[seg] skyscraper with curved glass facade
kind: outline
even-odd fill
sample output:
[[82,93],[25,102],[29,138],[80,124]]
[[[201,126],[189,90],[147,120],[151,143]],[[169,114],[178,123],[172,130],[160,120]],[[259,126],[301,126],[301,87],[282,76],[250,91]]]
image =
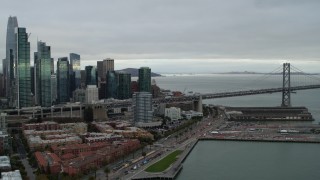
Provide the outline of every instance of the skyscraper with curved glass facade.
[[57,98],[59,103],[62,103],[69,102],[69,65],[68,58],[66,57],[61,57],[63,58],[58,58],[57,67]]
[[70,68],[74,77],[74,82],[70,82],[74,84],[71,85],[73,91],[74,89],[75,91],[75,89],[80,87],[81,83],[81,72],[80,74],[81,68],[80,59],[80,55],[75,53],[70,53]]

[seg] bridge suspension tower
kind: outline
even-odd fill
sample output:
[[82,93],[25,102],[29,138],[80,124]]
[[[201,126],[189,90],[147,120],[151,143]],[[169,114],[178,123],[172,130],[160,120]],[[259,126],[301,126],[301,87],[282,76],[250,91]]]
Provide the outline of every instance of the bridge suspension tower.
[[283,66],[283,81],[282,98],[282,107],[290,107],[291,105],[291,93],[290,76],[290,63],[284,63]]

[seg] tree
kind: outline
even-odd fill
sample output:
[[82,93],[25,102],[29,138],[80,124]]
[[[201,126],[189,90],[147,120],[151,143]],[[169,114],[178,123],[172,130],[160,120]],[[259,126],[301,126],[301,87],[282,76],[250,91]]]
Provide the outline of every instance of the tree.
[[84,118],[86,122],[92,122],[93,120],[93,111],[92,107],[87,107],[84,111]]
[[106,174],[107,180],[108,180],[108,175],[110,172],[110,170],[107,166],[104,170],[105,174]]
[[146,152],[142,152],[142,155],[145,159],[146,153]]

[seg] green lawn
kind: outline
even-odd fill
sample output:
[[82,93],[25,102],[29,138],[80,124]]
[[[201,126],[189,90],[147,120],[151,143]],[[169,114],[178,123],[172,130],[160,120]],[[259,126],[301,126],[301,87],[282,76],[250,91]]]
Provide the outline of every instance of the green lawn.
[[177,160],[177,156],[183,152],[182,150],[177,150],[173,152],[168,155],[167,156],[156,163],[155,163],[147,168],[145,171],[150,172],[161,172],[165,170],[173,163]]

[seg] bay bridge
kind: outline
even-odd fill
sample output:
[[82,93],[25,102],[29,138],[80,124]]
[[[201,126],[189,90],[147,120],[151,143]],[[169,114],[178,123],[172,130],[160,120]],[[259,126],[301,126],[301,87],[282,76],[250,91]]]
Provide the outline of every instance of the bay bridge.
[[[195,110],[202,111],[202,100],[208,99],[225,98],[230,97],[245,96],[263,94],[279,93],[280,91],[282,94],[282,100],[281,107],[291,107],[291,93],[296,91],[312,89],[316,89],[320,88],[320,78],[315,75],[311,75],[300,70],[300,69],[290,65],[290,63],[285,63],[280,67],[270,73],[265,73],[265,77],[277,75],[282,75],[282,87],[268,88],[257,89],[241,90],[231,91],[212,93],[199,93],[189,96],[168,97],[162,98],[153,98],[153,104],[168,103],[175,103],[188,102],[193,101],[196,107]],[[54,112],[61,112],[66,111],[70,112],[72,118],[72,112],[76,110],[80,110],[80,117],[83,109],[89,104],[80,103],[76,104],[72,104],[65,104],[57,105],[50,107],[32,107],[20,109],[7,109],[2,111],[11,115],[30,114],[31,111],[32,117],[40,114],[42,118],[44,114],[51,116]],[[98,102],[94,104],[89,105],[92,106],[98,106],[102,108],[108,109],[119,108],[123,108],[132,106],[132,99],[126,100],[118,100],[102,102]],[[295,77],[300,77],[299,85],[292,86],[291,78],[294,74]],[[301,80],[305,84],[301,85]]]

